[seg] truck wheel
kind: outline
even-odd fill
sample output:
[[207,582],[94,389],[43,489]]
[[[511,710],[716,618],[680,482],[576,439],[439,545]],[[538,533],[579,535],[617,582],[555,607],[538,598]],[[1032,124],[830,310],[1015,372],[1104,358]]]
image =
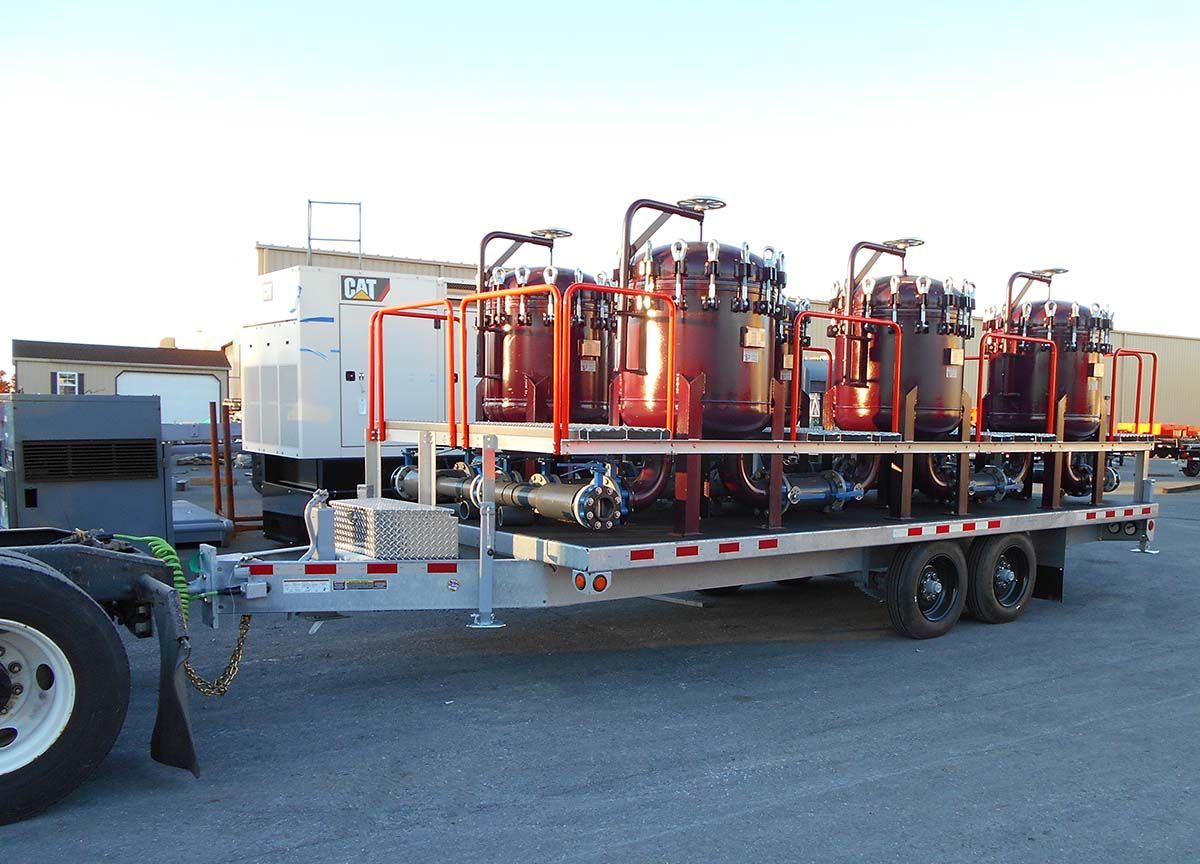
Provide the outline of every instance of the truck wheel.
[[900,634],[914,639],[925,639],[940,636],[949,631],[957,621],[963,611],[967,586],[965,557],[958,544],[942,541],[902,547],[898,550],[887,573],[885,599],[892,627]]
[[1033,593],[1037,573],[1036,553],[1030,539],[1022,534],[999,536],[977,541],[971,549],[968,561],[968,584],[966,601],[969,612],[977,619],[989,623],[1006,623],[1014,620],[1022,614]]
[[1200,462],[1187,462],[1184,466],[1182,470],[1185,475],[1189,477],[1195,477],[1200,475]]
[[124,722],[131,690],[127,654],[109,617],[85,592],[48,566],[22,556],[4,555],[0,557],[0,799],[0,824],[15,822],[48,808],[80,785],[109,752]]

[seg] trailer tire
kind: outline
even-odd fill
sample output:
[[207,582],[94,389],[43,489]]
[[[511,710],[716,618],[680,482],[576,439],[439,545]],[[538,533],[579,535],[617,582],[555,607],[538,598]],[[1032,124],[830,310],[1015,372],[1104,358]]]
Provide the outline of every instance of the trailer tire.
[[[47,809],[79,786],[108,754],[123,725],[129,701],[130,675],[126,651],[110,618],[87,593],[49,566],[23,555],[1,554],[0,559],[0,645],[4,645],[4,715],[0,715],[0,825],[15,822]],[[13,684],[21,684],[21,692],[15,694]],[[13,662],[20,671],[12,673]]]
[[887,571],[885,599],[891,625],[899,634],[916,639],[927,639],[943,635],[953,627],[963,612],[967,590],[967,564],[961,548],[953,542],[940,541],[900,547]]
[[1011,534],[982,539],[972,546],[968,559],[967,609],[974,618],[987,623],[1008,623],[1020,617],[1033,594],[1036,580],[1037,567],[1036,550],[1026,534]]
[[1200,462],[1187,462],[1182,469],[1184,475],[1191,477],[1200,476]]

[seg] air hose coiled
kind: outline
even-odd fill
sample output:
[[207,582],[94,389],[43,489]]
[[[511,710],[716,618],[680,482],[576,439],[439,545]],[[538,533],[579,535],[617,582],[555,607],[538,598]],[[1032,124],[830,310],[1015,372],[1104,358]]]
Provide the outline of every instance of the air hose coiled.
[[[114,534],[114,539],[144,544],[152,555],[167,564],[171,568],[173,585],[179,597],[185,628],[188,622],[192,594],[189,587],[178,552],[168,541],[161,537]],[[184,660],[184,668],[190,682],[204,696],[224,696],[238,673],[250,624],[251,616],[243,615],[240,620],[238,637],[230,659],[225,668],[216,679],[209,681],[196,672],[188,660]],[[207,592],[193,596],[201,597],[214,596],[216,592]]]

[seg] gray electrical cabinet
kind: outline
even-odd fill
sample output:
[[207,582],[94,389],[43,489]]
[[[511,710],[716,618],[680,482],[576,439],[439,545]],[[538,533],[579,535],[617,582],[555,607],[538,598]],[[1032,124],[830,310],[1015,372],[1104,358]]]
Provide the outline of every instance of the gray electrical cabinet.
[[15,394],[0,396],[0,528],[57,527],[172,538],[170,473],[162,444],[160,403],[158,396],[69,396]]

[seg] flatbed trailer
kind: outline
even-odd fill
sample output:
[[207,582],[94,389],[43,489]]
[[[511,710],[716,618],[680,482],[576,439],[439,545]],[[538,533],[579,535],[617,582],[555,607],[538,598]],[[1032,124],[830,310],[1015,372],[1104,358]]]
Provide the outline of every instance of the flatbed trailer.
[[[193,680],[205,695],[223,691],[233,676],[251,615],[296,614],[316,620],[367,611],[463,610],[472,628],[502,627],[497,610],[562,606],[697,591],[721,592],[752,583],[830,576],[846,578],[885,604],[896,631],[917,638],[937,637],[951,628],[965,608],[982,620],[998,623],[1015,620],[1033,597],[1062,600],[1067,547],[1080,541],[1119,540],[1149,552],[1158,514],[1148,470],[1152,441],[1068,442],[1047,435],[957,442],[915,442],[887,436],[807,433],[796,440],[720,441],[670,438],[647,431],[570,427],[561,442],[533,423],[511,428],[475,423],[464,443],[480,453],[482,488],[478,524],[457,523],[451,553],[400,560],[352,552],[334,538],[333,508],[314,501],[312,544],[306,548],[227,554],[202,545],[199,576],[183,590],[208,627],[241,627],[235,656],[216,685]],[[153,759],[198,773],[186,696],[188,640],[179,573],[163,561],[114,540],[64,532],[0,532],[0,802],[0,823],[21,819],[47,807],[74,789],[106,755],[122,725],[129,696],[128,662],[113,621],[141,637],[158,636],[161,659],[158,714],[150,748]],[[887,506],[868,500],[835,512],[797,511],[772,528],[774,514],[725,514],[705,521],[701,534],[685,530],[695,501],[675,500],[673,508],[647,511],[618,530],[600,533],[557,522],[498,528],[495,489],[498,451],[553,452],[556,446],[564,453],[655,453],[685,461],[698,454],[757,451],[767,456],[859,452],[886,456],[894,469],[880,487]],[[1031,479],[1020,492],[998,503],[977,503],[965,490],[953,502],[913,502],[911,458],[932,448],[966,461],[979,454],[1036,452],[1053,467],[1076,453],[1091,454],[1101,477],[1106,456],[1117,450],[1136,453],[1133,496],[1106,500],[1101,480],[1086,503],[1064,502],[1052,469],[1037,500]],[[389,424],[389,434],[417,435],[417,465],[436,466],[442,439],[438,424]],[[368,442],[367,478],[359,497],[374,502],[383,489],[378,442]],[[405,513],[445,515],[430,481]]]

